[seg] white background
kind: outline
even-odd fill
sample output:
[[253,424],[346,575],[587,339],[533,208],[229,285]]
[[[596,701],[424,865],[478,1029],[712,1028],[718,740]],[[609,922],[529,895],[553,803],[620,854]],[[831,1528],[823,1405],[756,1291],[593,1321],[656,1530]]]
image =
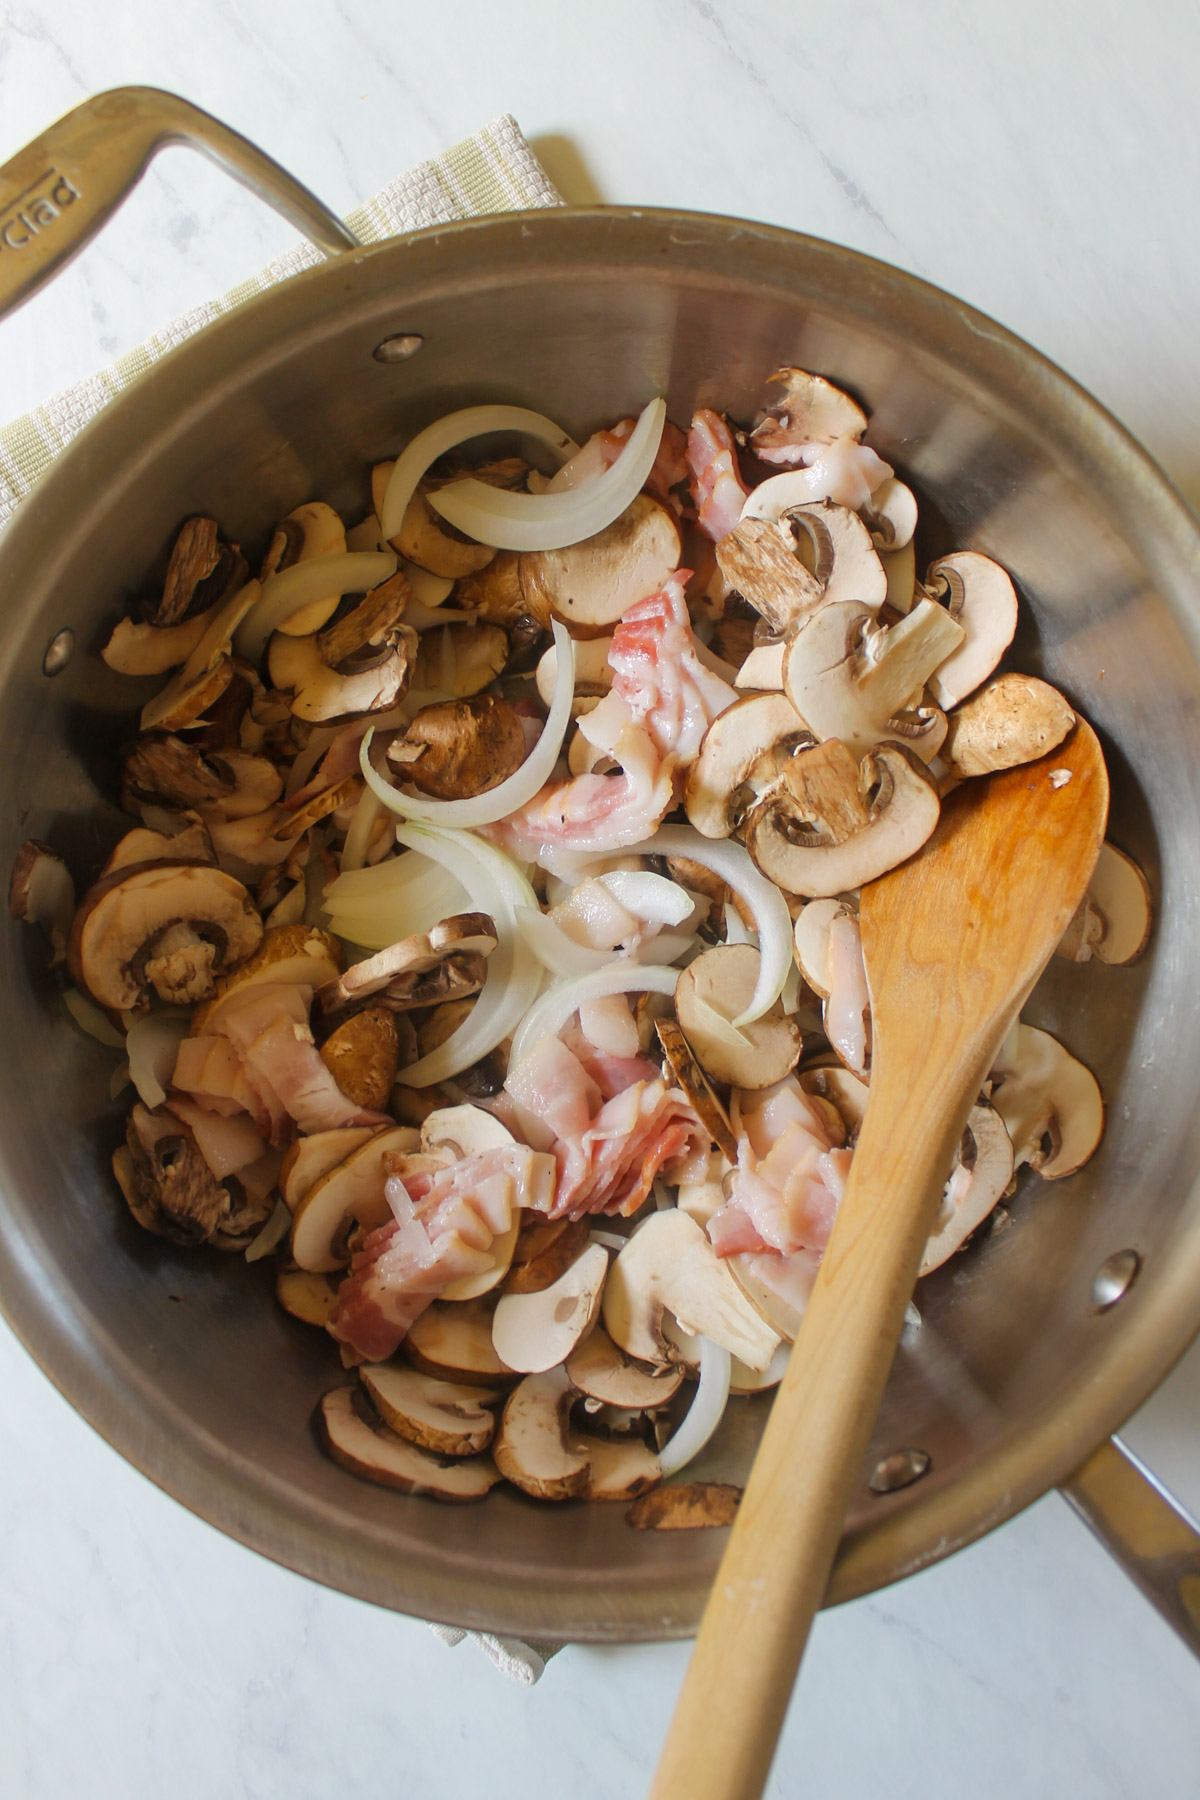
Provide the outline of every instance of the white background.
[[[1200,501],[1199,14],[1185,3],[918,0],[906,8],[776,0],[521,0],[342,0],[40,2],[0,5],[0,160],[93,91],[142,82],[175,89],[250,136],[343,212],[395,174],[506,110],[514,113],[569,199],[692,206],[795,226],[885,258],[965,297],[1029,339],[1097,393],[1154,453],[1188,496]],[[564,1651],[532,1692],[507,1686],[470,1645],[444,1651],[421,1626],[316,1588],[227,1542],[149,1486],[75,1418],[9,1336],[0,1339],[0,1792],[17,1800],[198,1800],[226,1796],[615,1796],[642,1794],[686,1659],[685,1646]],[[1200,1670],[1055,1496],[947,1564],[818,1621],[770,1793],[931,1800],[1194,1796],[1200,1767]],[[128,349],[169,318],[254,272],[289,242],[289,229],[196,157],[168,152],[94,248],[0,331],[0,417],[8,418]],[[1200,1510],[1200,1357],[1194,1352],[1127,1433],[1191,1506]]]

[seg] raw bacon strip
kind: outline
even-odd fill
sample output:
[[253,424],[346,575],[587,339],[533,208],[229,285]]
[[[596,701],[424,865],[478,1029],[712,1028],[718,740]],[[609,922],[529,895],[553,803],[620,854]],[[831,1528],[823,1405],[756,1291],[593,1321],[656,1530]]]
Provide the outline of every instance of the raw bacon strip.
[[[318,1052],[307,1022],[308,989],[267,986],[249,989],[243,1003],[223,1009],[218,1027],[240,1053],[250,1078],[263,1093],[271,1092],[304,1134],[343,1126],[389,1124],[389,1116],[359,1108],[343,1094]],[[273,1132],[272,1142],[281,1141]]]
[[780,1259],[804,1250],[820,1258],[827,1244],[850,1165],[851,1152],[840,1146],[827,1114],[815,1106],[792,1077],[767,1090],[737,1096],[738,1165],[730,1179],[728,1201],[708,1222],[708,1234],[719,1255],[772,1252]]
[[214,1176],[220,1180],[252,1165],[264,1155],[264,1143],[246,1113],[229,1116],[207,1110],[180,1095],[172,1093],[168,1102],[170,1110],[190,1128],[200,1153]]
[[614,632],[608,660],[614,672],[612,692],[625,701],[635,722],[644,726],[661,756],[674,755],[682,764],[694,760],[708,725],[738,699],[737,693],[698,659],[684,592],[690,570],[675,571],[662,590],[628,608]]
[[714,541],[718,541],[736,526],[749,491],[743,482],[738,467],[732,435],[724,419],[710,409],[701,409],[694,415],[687,441],[686,459],[692,474],[691,491],[701,529]]

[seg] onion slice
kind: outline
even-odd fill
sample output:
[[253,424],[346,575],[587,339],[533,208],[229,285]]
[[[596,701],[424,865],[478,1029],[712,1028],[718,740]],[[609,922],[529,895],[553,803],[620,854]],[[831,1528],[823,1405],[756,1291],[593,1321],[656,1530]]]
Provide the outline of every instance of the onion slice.
[[180,1044],[189,1033],[190,1011],[181,1014],[174,1009],[170,1012],[155,1012],[140,1016],[131,1024],[125,1039],[132,1080],[143,1103],[152,1110],[163,1104],[166,1099],[166,1089],[172,1078]]
[[81,1030],[106,1047],[125,1050],[126,1038],[112,1023],[106,1013],[89,998],[73,987],[68,987],[63,994],[64,1004]]
[[603,873],[598,878],[622,907],[646,922],[663,926],[679,926],[695,912],[695,905],[680,885],[666,877],[647,870],[618,869]]
[[619,456],[605,473],[577,488],[560,493],[533,495],[492,488],[474,478],[456,482],[429,494],[430,505],[450,524],[483,544],[518,552],[552,550],[573,545],[602,531],[623,513],[644,485],[657,456],[666,420],[666,401],[657,397],[646,406]]
[[557,1035],[580,1006],[588,1001],[628,992],[655,992],[673,996],[679,972],[672,968],[645,966],[620,960],[606,968],[568,980],[550,989],[531,1007],[514,1035],[510,1053],[510,1066],[515,1068],[543,1037]]
[[577,943],[551,918],[536,908],[518,907],[515,914],[517,928],[522,938],[539,962],[552,974],[565,978],[578,977],[613,965],[614,952]]
[[693,1402],[678,1429],[659,1453],[659,1460],[664,1478],[674,1475],[696,1457],[707,1445],[721,1421],[729,1395],[732,1367],[731,1352],[702,1335],[699,1339],[699,1385]]
[[382,538],[389,542],[399,534],[405,513],[423,475],[438,457],[475,437],[492,432],[510,431],[534,438],[551,448],[562,463],[575,454],[579,446],[558,426],[544,415],[512,405],[486,404],[463,409],[442,417],[419,433],[398,456],[389,477],[380,512]]
[[779,889],[756,868],[744,847],[732,841],[708,839],[689,826],[661,826],[653,836],[632,848],[632,853],[684,857],[692,859],[721,877],[745,902],[755,917],[760,955],[759,975],[750,1005],[732,1024],[739,1028],[762,1017],[779,998],[792,963],[792,925],[787,905]]
[[375,588],[394,574],[398,563],[394,552],[361,551],[329,554],[299,562],[266,581],[260,598],[243,618],[236,632],[235,647],[239,655],[257,666],[270,635],[283,628],[294,614],[318,599]]
[[360,767],[369,789],[383,805],[401,816],[438,826],[471,829],[496,822],[523,808],[545,786],[554,769],[570,719],[574,688],[574,644],[564,626],[555,620],[553,627],[556,661],[555,685],[549,714],[535,746],[514,773],[486,792],[463,799],[435,802],[407,796],[389,783],[374,767],[368,755],[374,730],[368,729],[360,750]]

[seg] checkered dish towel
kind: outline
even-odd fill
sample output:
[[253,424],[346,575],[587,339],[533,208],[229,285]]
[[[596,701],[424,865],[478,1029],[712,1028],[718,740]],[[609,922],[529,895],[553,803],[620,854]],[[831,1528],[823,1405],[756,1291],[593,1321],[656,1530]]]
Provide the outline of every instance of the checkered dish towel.
[[[558,205],[563,202],[512,117],[505,114],[443,153],[399,176],[346,218],[347,227],[365,244],[423,227],[484,214]],[[254,277],[222,296],[184,314],[108,368],[64,390],[25,416],[0,429],[0,527],[15,510],[66,445],[117,395],[164,355],[221,315],[287,277],[324,260],[319,249],[302,241]],[[527,1685],[540,1679],[546,1660],[562,1646],[465,1632],[455,1627],[433,1625],[434,1633],[451,1648],[469,1637],[507,1677]]]

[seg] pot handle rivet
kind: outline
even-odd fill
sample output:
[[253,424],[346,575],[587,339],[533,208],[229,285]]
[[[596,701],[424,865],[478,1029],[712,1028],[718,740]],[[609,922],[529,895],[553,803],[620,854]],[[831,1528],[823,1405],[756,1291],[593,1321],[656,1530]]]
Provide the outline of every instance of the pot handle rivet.
[[372,352],[374,359],[383,364],[394,364],[408,360],[420,349],[424,342],[424,337],[419,334],[396,334],[381,341]]
[[880,1459],[869,1477],[867,1484],[871,1492],[882,1495],[898,1491],[912,1484],[923,1477],[931,1468],[931,1458],[926,1451],[915,1449],[900,1449]]
[[1118,1302],[1130,1288],[1137,1276],[1141,1266],[1141,1257],[1134,1249],[1126,1248],[1112,1254],[1101,1264],[1094,1277],[1092,1287],[1093,1309],[1098,1312],[1106,1311]]
[[75,646],[75,633],[69,628],[65,628],[57,633],[51,640],[45,652],[42,665],[44,674],[49,677],[59,674],[66,668],[73,654]]

